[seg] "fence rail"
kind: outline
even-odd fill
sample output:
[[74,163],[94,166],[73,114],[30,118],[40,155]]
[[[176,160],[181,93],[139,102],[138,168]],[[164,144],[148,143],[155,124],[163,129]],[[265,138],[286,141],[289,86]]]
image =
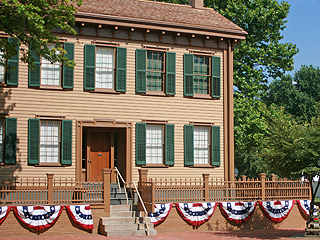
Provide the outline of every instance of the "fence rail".
[[155,203],[180,202],[184,202],[237,201],[277,200],[304,199],[310,199],[311,197],[309,182],[297,180],[279,179],[274,175],[270,178],[266,178],[266,174],[260,174],[259,179],[247,179],[245,175],[233,182],[223,180],[225,179],[211,178],[210,179],[209,174],[203,174],[203,178],[148,178],[146,170],[140,171],[139,191],[140,191],[144,202],[154,206]]

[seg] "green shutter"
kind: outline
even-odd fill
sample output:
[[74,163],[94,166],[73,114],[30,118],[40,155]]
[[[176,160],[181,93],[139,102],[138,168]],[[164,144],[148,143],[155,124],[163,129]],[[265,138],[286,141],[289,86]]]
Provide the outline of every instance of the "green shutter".
[[71,165],[72,163],[72,120],[62,120],[62,141],[61,139],[62,144],[61,151],[62,151],[61,156],[61,164],[66,165]]
[[173,166],[174,164],[174,124],[166,124],[165,127],[165,165],[168,165]]
[[85,45],[84,50],[84,90],[95,90],[95,45]]
[[8,164],[15,164],[16,162],[17,141],[17,119],[15,118],[6,118],[5,121],[5,148],[4,152],[5,152],[4,156],[5,156],[4,162]]
[[[74,68],[70,67],[68,67],[65,63],[63,66],[63,88],[68,89],[73,89],[74,85]],[[67,51],[66,56],[67,56],[69,60],[74,60],[74,43],[69,43],[65,42],[64,45],[64,50],[66,50]]]
[[126,74],[127,56],[127,49],[125,48],[118,47],[117,50],[116,75],[116,91],[119,92],[126,92]]
[[213,126],[211,127],[212,133],[212,140],[211,144],[212,148],[212,166],[220,166],[220,126]]
[[139,93],[146,93],[146,50],[144,49],[136,49],[136,92]]
[[13,86],[17,86],[18,85],[19,61],[19,46],[15,41],[13,38],[10,38],[8,39],[9,43],[15,44],[17,53],[16,55],[7,60],[7,77],[6,81],[7,85]]
[[40,132],[40,120],[38,119],[29,119],[28,126],[28,164],[39,164],[39,160],[40,156],[39,152]]
[[136,154],[136,165],[146,165],[146,123],[136,123],[136,150],[135,148]]
[[221,69],[220,63],[221,65],[220,57],[213,56],[212,59],[212,97],[216,98],[220,98],[221,96],[221,85],[220,87],[221,80],[220,68]]
[[192,125],[185,125],[184,128],[184,160],[185,166],[193,166],[194,164],[194,126]]
[[34,50],[33,52],[31,48],[29,51],[30,51],[31,56],[33,59],[34,63],[33,65],[29,65],[29,72],[28,79],[28,83],[30,87],[40,87],[40,70],[41,62],[40,57]]
[[194,55],[192,54],[184,54],[184,95],[187,96],[192,96],[194,95],[193,86],[193,77],[194,65],[193,67],[194,59]]
[[176,88],[176,53],[172,52],[167,52],[166,55],[166,94],[169,95],[175,95],[176,91],[175,86]]

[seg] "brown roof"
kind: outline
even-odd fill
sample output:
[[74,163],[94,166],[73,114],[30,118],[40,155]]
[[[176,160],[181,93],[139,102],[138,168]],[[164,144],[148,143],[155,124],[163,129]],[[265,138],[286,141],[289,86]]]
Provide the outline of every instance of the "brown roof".
[[180,25],[187,25],[199,28],[214,29],[224,31],[229,31],[243,35],[247,33],[244,30],[211,8],[196,9],[191,6],[160,2],[143,0],[83,0],[83,4],[79,9],[79,14],[84,13],[92,13],[111,16],[123,17],[133,19],[145,20],[170,23]]

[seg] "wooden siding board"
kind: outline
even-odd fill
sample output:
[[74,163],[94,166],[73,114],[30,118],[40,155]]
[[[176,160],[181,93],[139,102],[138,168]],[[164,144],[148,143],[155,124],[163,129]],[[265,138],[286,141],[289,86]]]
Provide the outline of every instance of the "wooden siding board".
[[[127,90],[125,94],[92,93],[83,91],[83,74],[84,44],[90,44],[94,38],[81,36],[78,43],[74,37],[69,37],[68,42],[75,43],[74,87],[73,91],[59,91],[28,88],[28,65],[20,63],[19,68],[19,87],[11,89],[11,97],[2,101],[5,109],[11,105],[13,109],[9,111],[11,117],[17,118],[17,133],[18,141],[17,164],[13,166],[6,166],[0,169],[0,174],[4,176],[39,177],[45,177],[47,172],[53,172],[56,177],[75,177],[76,167],[76,124],[73,124],[72,139],[72,165],[63,167],[36,167],[27,165],[27,150],[28,118],[34,118],[35,114],[44,115],[66,116],[66,120],[73,120],[114,119],[118,121],[125,121],[132,122],[133,126],[143,119],[168,120],[170,124],[175,124],[175,165],[166,169],[160,168],[149,168],[149,177],[165,177],[169,175],[177,177],[201,177],[203,172],[215,177],[224,177],[224,164],[222,160],[219,168],[192,168],[184,167],[183,126],[191,121],[202,122],[212,122],[221,127],[220,139],[223,144],[223,134],[224,129],[223,122],[223,84],[221,84],[221,98],[213,100],[184,98],[183,93],[183,55],[189,52],[189,47],[166,44],[161,45],[170,48],[170,52],[176,52],[176,95],[172,97],[144,96],[135,93],[135,48],[141,48],[141,43],[118,40],[119,46],[127,48]],[[133,180],[138,181],[138,168],[135,164],[135,128],[132,127],[132,172]],[[214,49],[216,56],[223,57],[222,50]],[[224,159],[223,148],[221,143],[221,159]],[[224,64],[221,64],[221,79],[224,79],[222,68]],[[9,92],[8,88],[0,88],[4,92]],[[207,113],[210,108],[210,114]],[[102,38],[100,40],[107,40]]]

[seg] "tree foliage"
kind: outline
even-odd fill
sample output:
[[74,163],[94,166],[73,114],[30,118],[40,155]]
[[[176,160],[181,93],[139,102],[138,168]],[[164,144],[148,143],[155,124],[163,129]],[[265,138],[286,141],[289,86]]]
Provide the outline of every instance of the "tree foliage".
[[[59,38],[51,32],[55,29],[59,29],[64,32],[75,34],[75,30],[71,27],[75,24],[75,19],[76,5],[80,6],[82,1],[80,0],[25,0],[0,0],[0,31],[2,31],[14,40],[11,42],[4,38],[0,38],[0,48],[4,53],[4,59],[6,59],[17,54],[15,46],[20,44],[19,50],[22,54],[21,60],[25,62],[31,62],[31,56],[28,48],[30,48],[53,62],[57,61],[68,62],[68,59],[62,54],[57,54],[56,51],[64,52],[59,43]],[[55,48],[50,50],[47,44],[55,44]],[[23,45],[29,47],[24,49]]]

